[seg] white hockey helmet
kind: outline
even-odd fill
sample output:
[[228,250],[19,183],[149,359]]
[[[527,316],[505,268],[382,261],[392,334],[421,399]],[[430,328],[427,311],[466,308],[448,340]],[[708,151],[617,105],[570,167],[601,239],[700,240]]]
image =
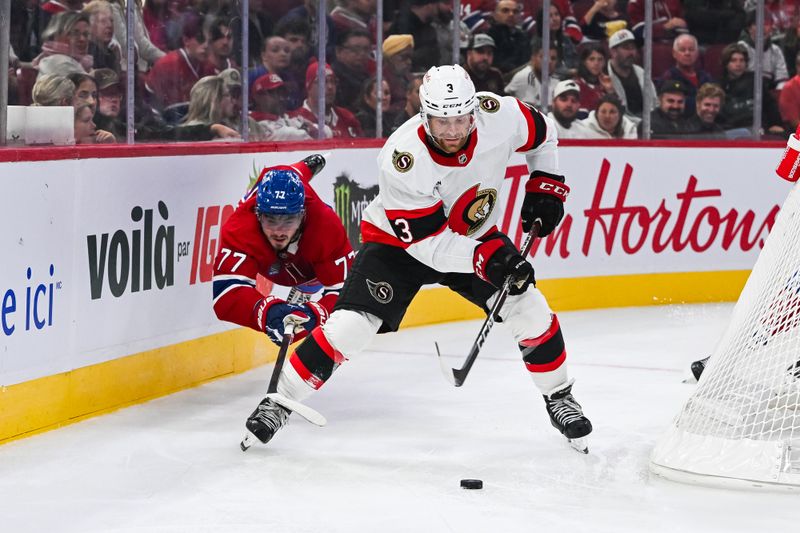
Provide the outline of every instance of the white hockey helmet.
[[420,113],[424,127],[428,135],[432,135],[430,129],[430,117],[451,117],[469,115],[470,119],[469,134],[475,127],[474,115],[477,101],[475,87],[468,73],[459,65],[432,66],[426,73],[419,89],[420,107]]

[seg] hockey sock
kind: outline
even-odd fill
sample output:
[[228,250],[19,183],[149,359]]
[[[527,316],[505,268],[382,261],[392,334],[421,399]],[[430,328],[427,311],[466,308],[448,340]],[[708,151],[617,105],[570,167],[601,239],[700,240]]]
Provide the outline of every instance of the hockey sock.
[[[347,359],[342,354],[333,348],[326,338],[321,327],[317,327],[312,332],[291,355],[288,362],[292,372],[284,372],[287,378],[285,383],[287,387],[291,386],[291,397],[298,400],[305,398],[314,390],[318,390],[330,377],[339,365]],[[303,394],[303,390],[298,390],[296,379],[291,379],[293,373],[311,389]],[[296,397],[299,393],[303,398]],[[282,375],[281,382],[285,382]]]
[[556,314],[551,314],[552,319],[550,325],[546,331],[538,337],[525,339],[518,343],[523,356],[523,361],[533,380],[538,389],[544,394],[551,390],[558,385],[567,381],[566,352],[562,334]]

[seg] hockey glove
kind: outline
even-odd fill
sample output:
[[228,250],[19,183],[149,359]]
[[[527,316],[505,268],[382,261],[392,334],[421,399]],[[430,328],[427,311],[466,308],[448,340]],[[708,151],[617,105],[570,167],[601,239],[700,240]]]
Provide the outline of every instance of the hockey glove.
[[515,247],[499,238],[494,238],[480,244],[475,249],[473,258],[475,275],[499,288],[503,285],[506,277],[511,276],[511,282],[509,292],[510,296],[524,293],[531,284],[535,282],[534,270],[531,264],[524,259]]
[[320,154],[313,154],[302,160],[311,171],[312,177],[317,175],[324,168],[326,164],[326,160],[324,156]]
[[538,234],[539,237],[544,237],[550,234],[560,222],[564,215],[563,204],[570,190],[564,183],[564,177],[535,170],[526,184],[526,192],[521,211],[522,228],[525,233],[529,232],[537,218],[541,220],[541,228]]
[[[274,296],[268,296],[259,302],[257,309],[258,322],[268,336],[276,345],[280,345],[283,339],[284,325],[288,322],[295,323],[295,340],[299,340],[306,336],[319,322],[319,312],[307,304],[299,305],[290,304],[283,300]],[[328,313],[322,308],[326,319]],[[316,304],[316,307],[322,307]]]

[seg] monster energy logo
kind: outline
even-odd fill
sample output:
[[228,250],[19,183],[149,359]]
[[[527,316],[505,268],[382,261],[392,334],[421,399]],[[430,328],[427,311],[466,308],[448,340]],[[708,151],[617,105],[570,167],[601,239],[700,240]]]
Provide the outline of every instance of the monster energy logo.
[[378,186],[374,185],[366,189],[362,188],[358,183],[350,179],[347,174],[342,174],[336,178],[334,185],[335,210],[342,222],[353,247],[358,250],[361,244],[360,225],[363,211],[378,194]]

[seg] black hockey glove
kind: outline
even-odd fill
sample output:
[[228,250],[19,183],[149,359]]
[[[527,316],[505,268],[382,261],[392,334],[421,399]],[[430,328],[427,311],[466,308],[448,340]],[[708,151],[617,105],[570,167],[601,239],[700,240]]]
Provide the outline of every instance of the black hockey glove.
[[564,215],[564,209],[563,204],[570,190],[564,183],[565,180],[563,176],[534,171],[526,184],[526,192],[521,211],[522,228],[525,233],[529,232],[537,218],[541,220],[541,228],[538,234],[539,237],[544,237],[550,234],[560,222]]
[[507,276],[512,276],[509,295],[523,294],[532,283],[535,283],[534,270],[531,264],[523,258],[515,247],[499,238],[494,238],[478,245],[475,249],[473,259],[475,272],[477,276],[498,288],[502,287]]
[[326,163],[326,159],[320,154],[312,154],[301,161],[310,169],[312,173],[312,177],[317,175],[325,167]]

